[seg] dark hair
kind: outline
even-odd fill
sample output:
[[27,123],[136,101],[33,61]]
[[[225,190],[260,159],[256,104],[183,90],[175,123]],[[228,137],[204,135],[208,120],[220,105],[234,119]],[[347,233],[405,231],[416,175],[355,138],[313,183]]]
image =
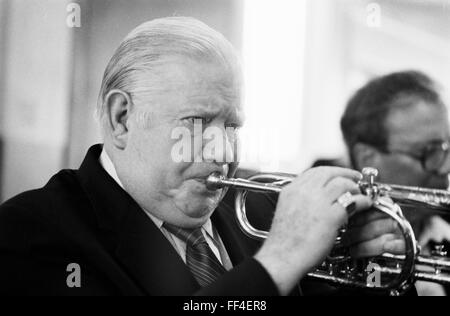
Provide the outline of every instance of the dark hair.
[[388,137],[385,122],[389,112],[397,103],[398,98],[410,96],[426,101],[433,104],[441,104],[442,102],[436,88],[434,81],[423,73],[416,71],[406,71],[391,74],[373,79],[363,87],[357,91],[349,101],[347,105],[341,121],[341,130],[349,152],[350,157],[353,167],[357,167],[353,155],[353,149],[356,143],[364,143],[373,145],[377,147],[382,148],[387,145]]

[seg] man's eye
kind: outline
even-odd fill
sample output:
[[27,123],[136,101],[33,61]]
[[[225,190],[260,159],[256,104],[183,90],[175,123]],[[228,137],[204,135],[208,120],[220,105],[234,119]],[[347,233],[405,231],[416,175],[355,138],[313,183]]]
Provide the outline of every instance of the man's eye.
[[242,127],[238,124],[234,123],[229,123],[225,125],[226,129],[231,129],[236,131],[240,129]]
[[189,123],[194,125],[195,124],[202,124],[204,125],[209,123],[209,119],[205,118],[206,117],[193,116],[192,117],[188,117],[183,119],[183,120],[188,122]]

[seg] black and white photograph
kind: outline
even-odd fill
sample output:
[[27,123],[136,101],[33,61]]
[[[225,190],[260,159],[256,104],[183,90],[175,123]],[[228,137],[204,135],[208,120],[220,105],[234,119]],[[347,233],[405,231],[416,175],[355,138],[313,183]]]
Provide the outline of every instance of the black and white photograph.
[[450,0],[0,0],[0,296],[172,296],[171,302],[155,300],[169,312],[230,313],[266,313],[298,308],[301,296],[448,296],[450,287]]

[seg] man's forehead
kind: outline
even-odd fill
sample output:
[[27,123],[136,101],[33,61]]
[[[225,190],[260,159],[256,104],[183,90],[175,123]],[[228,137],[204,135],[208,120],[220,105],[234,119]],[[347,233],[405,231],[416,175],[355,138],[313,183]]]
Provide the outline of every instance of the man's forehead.
[[183,64],[179,59],[164,66],[164,71],[159,82],[159,86],[155,87],[161,99],[171,101],[171,107],[166,109],[174,111],[199,110],[211,112],[224,111],[239,112],[241,105],[241,90],[240,81],[237,74],[223,66],[216,64],[187,61]]
[[212,98],[207,98],[195,100],[191,100],[187,102],[181,104],[177,107],[173,107],[171,112],[179,114],[193,115],[195,114],[209,116],[216,116],[220,115],[234,120],[243,121],[244,119],[244,114],[240,102],[234,101],[229,102],[225,101],[221,98],[211,97]]
[[177,87],[178,86],[194,85],[198,87],[213,86],[220,88],[240,87],[240,77],[239,68],[233,67],[222,61],[205,60],[205,61],[198,60],[187,57],[172,57],[168,56],[164,61],[160,68],[160,75],[166,84]]
[[446,108],[443,104],[432,103],[415,98],[414,100],[412,99],[403,100],[401,104],[396,105],[390,112],[386,120],[386,127],[388,134],[390,144],[403,142],[410,143],[431,141],[432,140],[447,139],[450,135],[448,116]]

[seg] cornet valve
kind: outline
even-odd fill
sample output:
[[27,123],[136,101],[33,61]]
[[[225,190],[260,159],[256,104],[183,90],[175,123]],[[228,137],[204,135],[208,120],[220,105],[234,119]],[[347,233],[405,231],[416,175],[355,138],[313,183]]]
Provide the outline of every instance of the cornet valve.
[[374,168],[370,167],[367,167],[362,169],[363,178],[361,182],[360,183],[360,188],[362,192],[373,199],[377,197],[379,192],[378,189],[377,185],[375,180],[378,175],[378,170]]
[[445,251],[445,246],[440,244],[439,245],[435,245],[433,250],[431,252],[432,256],[441,257],[446,257],[447,255],[447,251]]
[[368,182],[368,184],[372,186],[375,184],[375,180],[378,176],[378,172],[379,173],[377,169],[370,167],[364,167],[362,171],[363,177],[366,182]]

